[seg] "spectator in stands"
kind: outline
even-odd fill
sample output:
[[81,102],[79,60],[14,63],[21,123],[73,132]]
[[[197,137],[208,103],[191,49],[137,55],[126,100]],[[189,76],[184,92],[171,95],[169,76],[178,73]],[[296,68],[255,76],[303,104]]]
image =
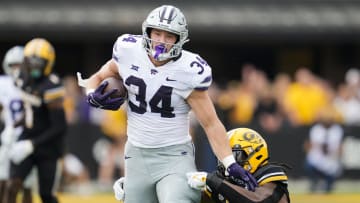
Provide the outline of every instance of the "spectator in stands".
[[318,110],[329,103],[328,95],[327,94],[317,78],[309,69],[305,67],[300,67],[295,73],[295,81],[287,89],[284,99],[284,103],[286,110],[287,117],[288,117],[293,125],[312,125],[315,121]]
[[333,101],[334,105],[338,110],[341,113],[344,125],[360,125],[360,101],[358,97],[356,96],[356,92],[352,90],[352,89],[349,85],[345,84],[340,84],[337,91],[337,95]]
[[359,100],[360,98],[360,70],[357,68],[350,68],[345,74],[345,80],[347,85],[349,85],[352,90],[355,91],[358,98]]
[[360,126],[360,114],[357,112],[360,112],[360,73],[359,69],[355,68],[350,68],[345,74],[344,83],[339,85],[336,96],[334,100],[334,104],[337,108],[342,114],[343,118],[343,123],[346,125],[355,125]]
[[241,70],[241,82],[235,86],[232,87],[233,91],[236,94],[231,94],[229,100],[232,101],[232,109],[229,115],[233,127],[236,127],[248,124],[252,121],[255,108],[257,104],[256,91],[258,87],[257,83],[261,83],[258,76],[258,71],[253,64],[244,64]]

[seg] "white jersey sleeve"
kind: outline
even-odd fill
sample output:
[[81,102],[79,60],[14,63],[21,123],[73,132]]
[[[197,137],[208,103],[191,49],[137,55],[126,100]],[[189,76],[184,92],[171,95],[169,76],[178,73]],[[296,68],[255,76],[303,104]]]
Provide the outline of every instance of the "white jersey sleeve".
[[187,98],[193,90],[201,90],[199,91],[207,90],[211,84],[212,80],[212,74],[211,69],[207,62],[198,55],[185,51],[183,51],[180,59],[174,63],[179,65],[180,69],[179,69],[174,73],[174,77],[178,78],[179,82],[183,83],[179,93],[185,98]]
[[117,39],[113,46],[113,52],[112,57],[118,64],[120,61],[122,62],[127,60],[129,56],[128,55],[135,52],[132,52],[133,48],[137,46],[138,44],[142,39],[141,35],[134,35],[128,34],[124,34],[117,38]]

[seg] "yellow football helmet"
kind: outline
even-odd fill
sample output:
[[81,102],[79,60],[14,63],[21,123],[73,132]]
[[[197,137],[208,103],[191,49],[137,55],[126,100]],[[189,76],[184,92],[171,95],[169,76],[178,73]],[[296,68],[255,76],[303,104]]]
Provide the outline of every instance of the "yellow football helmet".
[[39,78],[43,76],[48,76],[52,71],[55,59],[55,52],[53,46],[46,39],[40,38],[34,38],[25,45],[24,50],[24,62],[25,66],[29,72],[30,76],[33,78]]
[[261,166],[268,163],[268,159],[269,159],[267,143],[260,134],[253,130],[248,128],[237,128],[227,132],[228,139],[233,152],[234,157],[238,164],[240,164],[243,168],[251,173],[253,173]]

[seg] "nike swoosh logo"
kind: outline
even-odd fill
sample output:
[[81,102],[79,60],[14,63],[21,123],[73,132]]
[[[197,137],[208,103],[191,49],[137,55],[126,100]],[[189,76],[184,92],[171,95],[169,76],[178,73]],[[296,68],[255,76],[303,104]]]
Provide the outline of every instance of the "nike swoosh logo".
[[168,77],[166,77],[166,81],[177,81],[175,79],[171,79]]
[[123,158],[128,159],[132,158],[133,157],[126,156]]

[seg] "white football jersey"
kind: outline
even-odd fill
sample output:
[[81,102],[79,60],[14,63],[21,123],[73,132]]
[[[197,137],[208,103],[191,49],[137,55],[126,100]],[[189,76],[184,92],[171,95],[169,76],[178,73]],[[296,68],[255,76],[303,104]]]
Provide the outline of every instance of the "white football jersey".
[[[4,76],[0,76],[0,102],[3,107],[2,114],[5,125],[5,128],[11,128],[18,121],[23,118],[24,114],[24,106],[22,100],[21,101],[20,91],[15,85],[13,79],[9,76],[2,75]],[[17,127],[15,130],[15,136],[17,136],[13,139],[16,140],[19,135],[20,135],[22,131],[22,127]]]
[[185,143],[191,140],[189,133],[189,115],[190,107],[185,100],[194,89],[205,90],[210,86],[212,79],[211,69],[207,63],[198,55],[187,51],[183,51],[180,57],[165,64],[159,67],[155,67],[150,60],[143,46],[141,36],[125,34],[119,37],[113,47],[113,59],[117,63],[120,76],[121,76],[128,91],[128,125],[127,132],[129,141],[136,146],[150,148],[155,148]]

